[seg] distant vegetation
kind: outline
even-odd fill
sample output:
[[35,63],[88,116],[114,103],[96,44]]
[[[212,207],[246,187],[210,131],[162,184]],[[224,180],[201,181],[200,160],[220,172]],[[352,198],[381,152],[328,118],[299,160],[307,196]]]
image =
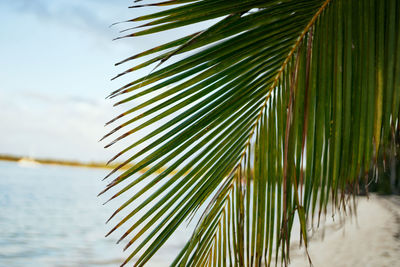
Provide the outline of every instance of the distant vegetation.
[[[87,162],[71,161],[65,160],[37,158],[28,157],[24,156],[6,155],[0,155],[0,160],[5,161],[12,161],[17,162],[24,159],[33,161],[42,164],[55,165],[59,165],[77,167],[101,168],[113,169],[119,165],[118,163],[112,164],[107,165],[106,163],[102,162]],[[123,167],[126,169],[128,169],[133,166],[131,165]]]
[[[75,167],[98,168],[110,169],[115,170],[118,166],[120,170],[128,170],[134,167],[136,163],[127,164],[121,167],[121,163],[117,162],[108,164],[105,162],[85,162],[66,160],[55,159],[39,158],[35,158],[24,156],[10,155],[4,154],[0,154],[0,161],[8,161],[17,162],[21,160],[26,160],[33,161],[40,164],[53,165],[57,165]],[[159,173],[163,172],[166,168],[163,167],[158,170],[158,174]],[[150,168],[145,168],[141,172],[145,172]]]

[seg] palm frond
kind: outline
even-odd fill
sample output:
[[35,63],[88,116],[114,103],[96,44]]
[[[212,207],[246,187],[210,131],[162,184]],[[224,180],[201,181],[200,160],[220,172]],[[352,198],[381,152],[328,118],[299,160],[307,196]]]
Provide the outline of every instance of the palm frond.
[[[130,207],[130,212],[111,230],[109,235],[140,212],[145,211],[119,240],[131,237],[125,249],[136,243],[135,248],[123,265],[138,256],[135,265],[142,266],[156,253],[183,222],[200,210],[204,210],[193,234],[172,265],[187,266],[258,266],[289,262],[289,244],[295,219],[300,221],[301,240],[307,248],[307,228],[327,212],[327,204],[331,201],[333,214],[346,207],[346,193],[356,193],[360,179],[368,179],[368,171],[375,166],[382,147],[390,146],[392,133],[399,127],[400,84],[400,3],[393,0],[365,0],[361,1],[323,0],[296,1],[292,0],[256,0],[238,1],[216,0],[172,0],[135,6],[169,6],[164,10],[134,18],[128,22],[149,21],[131,29],[125,38],[152,34],[215,19],[210,27],[203,29],[193,28],[193,33],[142,52],[118,63],[125,64],[145,56],[154,56],[130,68],[116,77],[153,65],[155,69],[144,77],[138,78],[110,94],[110,98],[121,98],[115,105],[128,104],[147,95],[149,100],[137,104],[108,123],[112,124],[129,115],[128,120],[113,129],[105,138],[116,135],[107,147],[130,137],[135,142],[117,154],[111,161],[125,154],[132,153],[127,160],[105,178],[111,177],[121,167],[134,162],[134,166],[115,177],[102,193],[121,185],[111,200],[127,192],[134,193],[111,217]],[[143,136],[143,129],[161,121],[160,127]],[[132,149],[149,142],[144,148],[134,153]],[[150,192],[150,196],[140,201],[144,194]],[[162,186],[152,191],[162,180]],[[146,168],[137,178],[132,177]],[[179,55],[177,62],[169,61]],[[167,165],[161,173],[156,172]]]

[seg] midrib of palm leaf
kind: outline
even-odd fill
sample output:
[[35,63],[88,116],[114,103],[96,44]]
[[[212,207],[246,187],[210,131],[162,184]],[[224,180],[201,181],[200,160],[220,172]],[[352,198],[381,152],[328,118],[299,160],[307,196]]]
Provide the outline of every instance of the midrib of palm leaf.
[[[153,173],[165,165],[170,165],[121,206],[110,219],[127,207],[175,170],[180,169],[166,183],[138,206],[110,231],[113,232],[157,198],[157,202],[122,236],[121,241],[149,219],[128,244],[127,248],[153,227],[157,225],[135,249],[124,264],[140,253],[135,265],[143,265],[154,255],[183,221],[204,206],[205,210],[193,234],[172,265],[215,266],[228,263],[237,266],[270,265],[272,257],[288,263],[290,236],[295,214],[299,215],[301,238],[307,247],[306,223],[314,220],[315,211],[319,205],[319,216],[326,211],[328,199],[332,198],[334,211],[341,205],[345,208],[344,193],[349,184],[355,189],[359,179],[376,160],[379,147],[388,143],[390,129],[398,129],[399,83],[400,40],[393,37],[399,35],[400,15],[395,11],[400,5],[390,0],[345,1],[341,0],[288,1],[181,1],[171,0],[161,4],[179,6],[137,18],[130,21],[154,20],[142,25],[151,27],[126,36],[131,37],[155,33],[215,18],[227,16],[209,28],[143,52],[120,62],[125,63],[143,56],[169,50],[120,74],[125,75],[159,61],[155,69],[149,74],[130,83],[111,94],[111,99],[136,91],[134,95],[119,101],[117,105],[124,104],[148,94],[153,94],[166,86],[170,88],[115,118],[112,122],[139,111],[143,112],[114,129],[106,137],[140,120],[146,121],[117,138],[108,146],[139,132],[146,127],[191,105],[188,109],[117,154],[111,161],[152,138],[160,136],[123,163],[120,167],[141,158],[135,165],[113,180],[102,193],[106,192],[144,168],[150,168],[111,197],[117,197],[150,178]],[[192,55],[166,66],[169,58],[203,47]],[[162,101],[154,107],[146,108],[155,101]]]

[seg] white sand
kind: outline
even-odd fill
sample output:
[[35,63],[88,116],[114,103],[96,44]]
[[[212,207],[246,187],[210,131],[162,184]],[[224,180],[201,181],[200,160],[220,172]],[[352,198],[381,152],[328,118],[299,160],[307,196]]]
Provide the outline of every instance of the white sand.
[[[309,245],[309,253],[314,267],[400,267],[400,197],[382,197],[371,194],[369,200],[365,197],[359,197],[358,200],[357,216],[352,218],[347,217],[344,223],[328,221],[325,224],[325,229],[320,228],[311,238]],[[306,257],[303,249],[299,249],[297,245],[293,245],[291,249],[291,262],[290,267],[295,267],[310,266]]]

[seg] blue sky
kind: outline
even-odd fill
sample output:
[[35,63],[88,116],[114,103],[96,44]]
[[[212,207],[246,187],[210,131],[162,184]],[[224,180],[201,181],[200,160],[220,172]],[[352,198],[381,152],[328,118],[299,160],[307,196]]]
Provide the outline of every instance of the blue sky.
[[0,0],[0,15],[2,19],[0,49],[0,111],[0,153],[69,159],[76,159],[85,161],[110,159],[122,146],[105,150],[97,141],[108,131],[102,125],[124,109],[112,109],[112,101],[103,99],[108,93],[143,73],[136,73],[131,76],[113,82],[109,79],[130,66],[114,67],[114,63],[144,49],[155,45],[151,38],[110,41],[118,35],[118,31],[129,25],[108,28],[111,23],[135,17],[145,11],[127,8],[134,1],[121,0]]

